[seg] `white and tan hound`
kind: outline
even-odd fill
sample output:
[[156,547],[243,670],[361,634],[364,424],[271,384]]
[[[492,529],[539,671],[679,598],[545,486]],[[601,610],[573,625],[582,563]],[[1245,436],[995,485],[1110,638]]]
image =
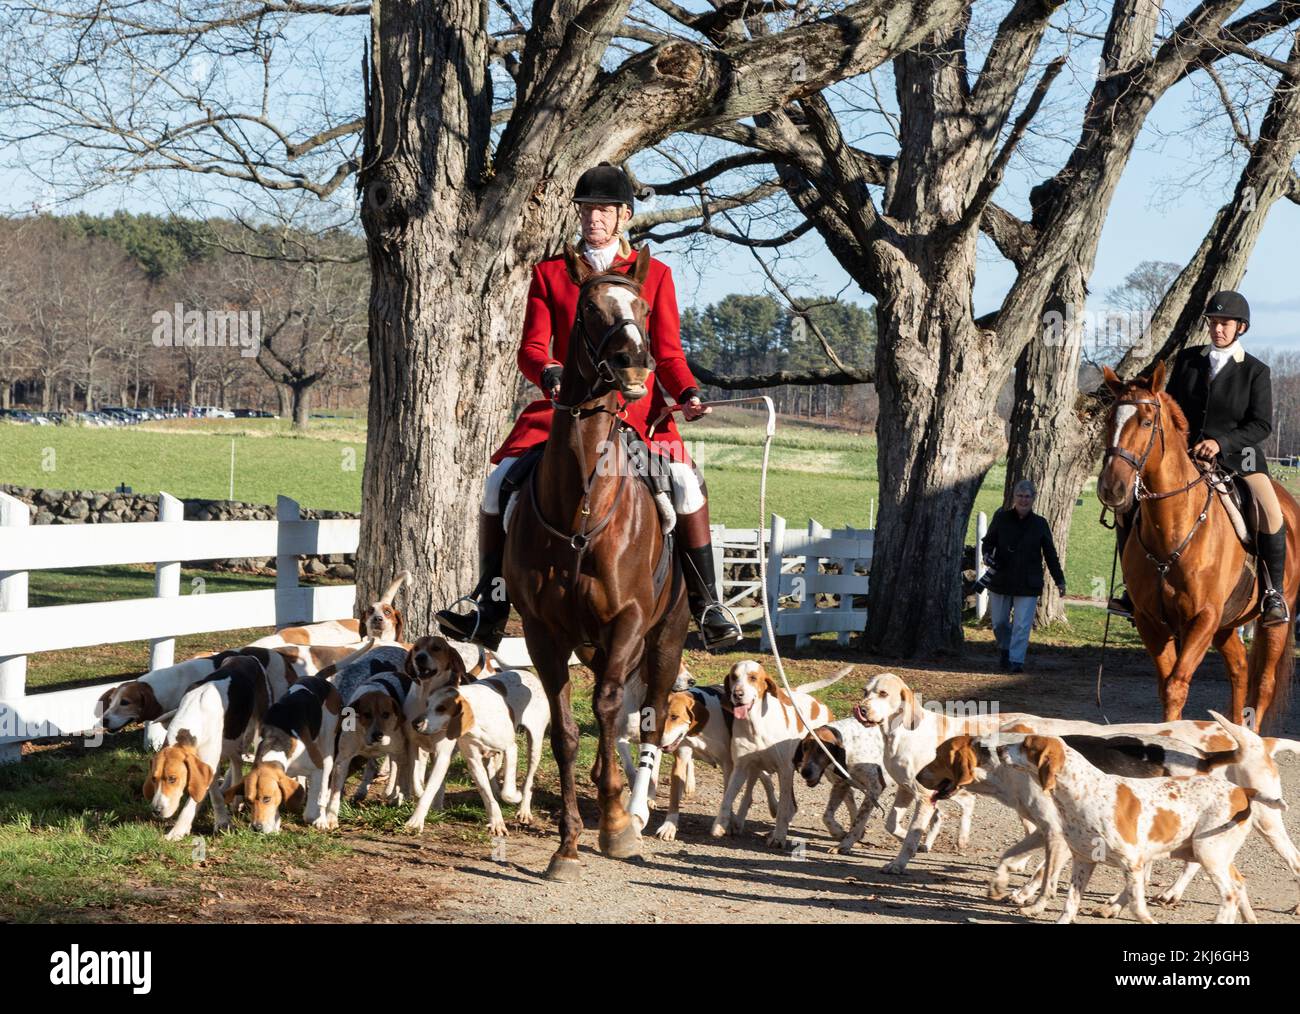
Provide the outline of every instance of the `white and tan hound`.
[[[517,818],[523,824],[531,823],[531,789],[541,757],[545,734],[551,720],[549,704],[540,680],[527,670],[509,670],[459,685],[446,685],[428,698],[426,711],[412,722],[413,730],[433,755],[434,765],[415,810],[405,827],[416,834],[422,831],[429,810],[441,792],[453,754],[459,748],[487,812],[489,832],[498,836],[507,834],[505,822],[491,786],[492,776],[486,763],[494,754],[504,757],[500,780],[501,800],[519,806]],[[517,731],[525,731],[529,753],[522,791],[516,788],[518,754]]]
[[803,735],[832,721],[834,717],[826,707],[810,695],[809,690],[819,689],[840,679],[847,670],[828,680],[816,682],[797,689],[791,696],[755,661],[742,661],[733,666],[723,684],[723,700],[730,704],[733,716],[731,747],[733,765],[711,833],[715,838],[743,831],[747,811],[743,806],[733,817],[732,808],[742,788],[758,772],[765,771],[776,775],[780,783],[775,824],[767,839],[768,845],[785,848],[788,829],[797,809],[793,789],[793,759]]
[[[676,840],[682,799],[694,795],[694,762],[697,758],[721,768],[724,787],[729,782],[733,767],[731,748],[733,716],[729,706],[725,703],[721,686],[692,687],[670,694],[661,745],[664,753],[673,756],[668,812],[656,834],[662,840]],[[746,784],[740,807],[747,812],[751,801],[755,780],[761,780],[766,792],[770,816],[777,817],[777,799],[770,772],[755,769]]]
[[[1139,922],[1154,923],[1146,907],[1146,880],[1151,861],[1168,855],[1203,865],[1221,896],[1215,923],[1234,923],[1239,912],[1246,922],[1256,922],[1243,878],[1232,862],[1250,831],[1252,808],[1285,805],[1216,777],[1126,779],[1101,772],[1058,737],[999,734],[996,755],[1004,763],[1034,774],[1058,807],[1064,836],[1073,855],[1074,871],[1062,923],[1072,922],[1098,861],[1122,870],[1127,884],[1107,915],[1131,905]],[[1225,730],[1236,728],[1224,721]]]
[[[897,827],[906,809],[914,799],[916,806],[897,857],[883,868],[889,874],[901,874],[919,849],[931,849],[942,823],[942,816],[929,791],[917,781],[917,774],[933,760],[939,743],[958,735],[978,735],[995,732],[1004,721],[1028,716],[995,713],[954,716],[924,707],[904,681],[894,673],[879,673],[868,682],[862,699],[854,710],[855,717],[865,725],[879,727],[882,733],[884,769],[899,787],[890,820],[891,826]],[[957,848],[962,852],[968,845],[975,797],[963,789],[955,792],[951,797],[961,808]]]
[[411,582],[411,574],[407,571],[402,571],[386,590],[380,599],[367,605],[362,611],[358,619],[360,635],[387,641],[403,641],[404,622],[402,613],[393,603],[398,591]]

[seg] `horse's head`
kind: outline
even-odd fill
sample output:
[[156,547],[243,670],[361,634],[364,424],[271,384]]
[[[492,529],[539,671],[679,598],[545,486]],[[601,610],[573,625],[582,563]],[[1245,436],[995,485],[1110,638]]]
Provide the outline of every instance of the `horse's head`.
[[1159,464],[1163,457],[1167,439],[1173,438],[1176,446],[1186,447],[1187,422],[1177,404],[1164,392],[1165,370],[1163,362],[1158,362],[1150,377],[1140,376],[1125,384],[1108,366],[1103,368],[1104,381],[1115,397],[1107,422],[1108,445],[1097,485],[1097,494],[1103,504],[1117,511],[1126,511],[1132,507],[1137,475]]
[[650,256],[647,246],[640,249],[633,272],[628,275],[595,272],[570,244],[565,247],[565,257],[569,275],[580,289],[573,335],[570,340],[566,376],[575,367],[587,386],[587,398],[593,398],[617,389],[629,401],[638,400],[647,393],[647,378],[650,371],[649,345],[645,328],[648,306],[640,294],[649,272]]

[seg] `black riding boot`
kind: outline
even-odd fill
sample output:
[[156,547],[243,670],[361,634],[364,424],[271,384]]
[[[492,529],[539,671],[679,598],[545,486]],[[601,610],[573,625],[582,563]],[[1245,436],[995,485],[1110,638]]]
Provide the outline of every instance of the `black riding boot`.
[[[1134,606],[1126,586],[1119,596],[1110,598],[1107,605],[1108,612],[1132,620]],[[1118,518],[1115,526],[1118,557],[1122,564],[1125,546],[1129,537],[1134,519],[1130,517],[1127,525],[1119,523]]]
[[479,511],[479,581],[468,601],[472,604],[468,612],[458,613],[449,608],[438,612],[435,617],[444,634],[454,639],[476,642],[493,651],[499,646],[510,611],[510,603],[502,576],[505,536],[501,515],[494,515]]
[[717,586],[707,506],[691,514],[678,516],[679,558],[682,564],[686,583],[690,611],[697,620],[705,650],[713,651],[734,645],[743,638],[742,631],[730,611],[718,601],[715,590]]
[[1257,534],[1257,541],[1264,591],[1261,607],[1261,622],[1265,627],[1284,623],[1291,619],[1283,591],[1286,560],[1286,531],[1285,526],[1276,532],[1268,534],[1262,533]]

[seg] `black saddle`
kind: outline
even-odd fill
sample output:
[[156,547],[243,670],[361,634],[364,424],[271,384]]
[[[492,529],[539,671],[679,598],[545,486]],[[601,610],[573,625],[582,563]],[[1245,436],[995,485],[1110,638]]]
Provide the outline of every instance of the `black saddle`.
[[[619,439],[623,441],[634,473],[645,482],[652,495],[666,494],[671,498],[672,490],[669,466],[671,458],[656,447],[646,443],[631,426],[621,424],[618,428]],[[542,455],[546,444],[539,444],[525,452],[507,471],[502,481],[498,497],[498,513],[503,513],[513,495],[524,488]]]
[[1237,473],[1232,473],[1228,485],[1231,500],[1241,514],[1247,533],[1247,549],[1252,552],[1256,552],[1255,539],[1258,519],[1254,495],[1244,476]]

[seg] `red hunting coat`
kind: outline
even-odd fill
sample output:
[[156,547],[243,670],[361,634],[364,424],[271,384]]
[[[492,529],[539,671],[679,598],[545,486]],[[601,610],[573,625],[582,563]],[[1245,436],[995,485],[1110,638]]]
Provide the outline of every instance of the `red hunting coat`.
[[[680,339],[680,319],[671,271],[663,262],[652,258],[641,296],[649,305],[646,328],[656,368],[647,380],[648,395],[628,406],[627,421],[646,439],[648,427],[666,407],[665,389],[675,402],[685,390],[699,385],[688,368]],[[540,389],[541,373],[547,366],[564,365],[580,290],[569,277],[563,256],[542,261],[535,267],[528,295],[522,341],[517,359],[521,372]],[[504,443],[490,458],[494,465],[509,457],[517,457],[530,448],[547,441],[553,410],[550,400],[542,398],[529,404],[519,416]],[[657,430],[653,442],[676,462],[690,462],[671,416]],[[609,270],[630,273],[635,263],[635,253],[617,257]]]

